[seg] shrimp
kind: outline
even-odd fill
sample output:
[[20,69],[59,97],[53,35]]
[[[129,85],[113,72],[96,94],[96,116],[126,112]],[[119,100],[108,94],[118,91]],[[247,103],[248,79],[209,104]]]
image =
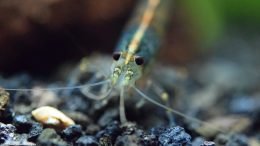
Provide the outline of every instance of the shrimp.
[[[120,91],[120,105],[119,107],[120,119],[123,123],[127,121],[126,119],[124,107],[124,95],[125,89],[131,87],[138,91],[139,91],[135,86],[136,81],[143,75],[144,70],[149,64],[154,57],[159,48],[159,40],[165,31],[160,28],[165,26],[167,20],[164,16],[168,15],[170,8],[170,0],[149,0],[147,1],[142,1],[140,5],[137,8],[134,14],[138,16],[133,16],[128,25],[123,33],[122,38],[119,42],[117,46],[113,55],[114,62],[111,67],[111,74],[110,76],[111,88],[115,88]],[[144,14],[140,15],[139,13]]]
[[113,56],[114,61],[111,67],[111,72],[108,78],[110,84],[110,88],[107,92],[100,96],[96,97],[88,92],[88,90],[84,89],[81,91],[89,97],[96,99],[102,99],[106,98],[110,94],[113,89],[115,89],[120,92],[120,107],[119,105],[120,120],[123,124],[127,121],[125,113],[124,102],[124,95],[126,89],[133,88],[138,93],[145,98],[147,97],[139,89],[135,87],[136,81],[142,77],[145,70],[151,63],[159,49],[160,44],[160,40],[165,32],[165,29],[169,20],[170,12],[172,5],[173,0],[148,0],[144,1],[141,1],[137,7],[131,19],[126,27],[123,32],[121,39],[118,44],[114,51]]
[[[93,83],[88,83],[84,85],[69,87],[38,89],[36,90],[57,90],[80,89],[83,94],[92,99],[97,100],[101,100],[109,98],[112,91],[119,91],[120,95],[119,108],[119,114],[121,123],[126,123],[127,121],[125,110],[124,98],[126,90],[132,89],[138,93],[141,97],[154,104],[168,111],[190,120],[203,124],[205,124],[214,129],[220,130],[212,125],[193,117],[191,117],[158,102],[148,96],[136,86],[136,82],[142,77],[152,63],[160,47],[161,41],[165,33],[170,17],[171,12],[173,5],[174,0],[144,0],[140,1],[124,31],[112,56],[114,61],[111,66],[110,74],[107,76],[105,76],[105,80],[99,82]],[[99,86],[100,85],[107,85],[108,87],[107,91],[101,95],[97,95],[93,94],[89,91],[90,87]],[[30,91],[35,89],[4,89],[8,91],[12,90]]]

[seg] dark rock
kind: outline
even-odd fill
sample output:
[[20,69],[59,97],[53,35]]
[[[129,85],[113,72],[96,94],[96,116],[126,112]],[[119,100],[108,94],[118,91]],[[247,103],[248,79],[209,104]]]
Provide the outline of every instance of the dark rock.
[[0,121],[4,123],[11,123],[12,122],[15,115],[15,113],[12,108],[11,109],[8,105],[5,109],[6,110],[0,110]]
[[77,146],[99,146],[99,144],[96,138],[92,136],[85,135],[81,137],[75,142],[75,145]]
[[82,127],[79,125],[73,125],[68,127],[62,131],[62,137],[63,137],[68,140],[71,141],[72,141],[78,138],[82,135]]
[[19,133],[29,133],[30,130],[33,124],[33,123],[29,117],[25,115],[16,115],[13,120],[14,125],[16,126],[18,134]]
[[14,135],[15,130],[16,130],[15,126],[14,126],[10,124],[6,124],[0,123],[0,144],[6,143],[5,142],[5,141],[11,139]]
[[35,146],[36,144],[32,142],[28,142],[27,139],[27,134],[13,134],[15,135],[11,138],[5,141],[4,146],[19,146],[17,145],[22,146]]
[[132,123],[128,122],[123,125],[121,127],[122,130],[124,135],[130,135],[136,132],[137,128],[135,123]]
[[138,141],[139,141],[139,137],[137,135],[133,134],[132,135],[128,135],[118,136],[115,142],[115,146],[132,146],[137,145]]
[[103,146],[110,146],[114,145],[114,143],[111,138],[110,136],[102,136],[104,137],[100,137],[99,140],[99,144]]
[[46,130],[45,128],[37,139],[37,145],[46,146],[54,145],[57,146],[66,146],[70,145],[68,144],[63,140],[61,138],[56,132],[55,130],[50,128],[46,128]]
[[31,141],[36,142],[36,140],[43,130],[43,126],[39,123],[35,122],[36,123],[33,123],[28,135],[28,140]]
[[116,140],[114,145],[119,146],[120,146],[137,145],[141,140],[141,135],[143,135],[143,131],[142,130],[138,130],[136,126],[136,124],[128,122],[124,124],[121,127],[122,132],[120,136],[118,136]]
[[[191,136],[184,131],[184,128],[177,126],[176,127],[168,128],[163,127],[153,128],[149,131],[149,134],[140,134],[141,139],[140,140],[140,144],[144,146],[154,146],[158,145],[163,146],[190,146],[191,144],[190,139],[191,141]],[[199,143],[202,144],[202,143],[203,142]]]
[[154,135],[158,137],[158,136],[164,132],[167,128],[163,127],[156,127],[158,128],[153,128],[148,132],[152,135]]
[[141,145],[146,146],[154,146],[159,145],[158,139],[155,135],[151,135],[147,134],[148,135],[143,134],[145,135],[142,135],[140,141]]
[[115,121],[111,123],[106,126],[105,129],[102,130],[97,133],[96,136],[99,140],[99,141],[103,141],[105,143],[114,143],[114,142],[118,135],[120,135],[122,131],[121,130],[119,126],[119,123],[116,121]]
[[181,146],[185,145],[186,146],[191,145],[190,140],[191,140],[191,136],[184,131],[184,128],[178,126],[171,128],[167,129],[163,132],[160,135],[158,139],[160,144],[163,146]]

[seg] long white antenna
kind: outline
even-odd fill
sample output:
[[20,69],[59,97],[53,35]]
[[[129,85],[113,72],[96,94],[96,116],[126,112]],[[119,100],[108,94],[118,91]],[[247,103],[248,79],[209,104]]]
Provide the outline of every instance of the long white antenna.
[[89,92],[88,88],[87,90],[84,90],[84,88],[80,91],[88,98],[93,100],[97,100],[98,101],[103,100],[107,98],[109,98],[109,96],[113,90],[113,87],[111,87],[108,91],[101,95],[94,95],[93,93]]
[[199,120],[199,119],[189,116],[180,112],[176,110],[166,106],[154,100],[146,95],[140,90],[134,86],[133,87],[137,93],[138,93],[144,98],[150,102],[164,109],[173,113],[189,120],[202,124],[206,125],[213,129],[223,133],[225,133],[223,129],[222,131],[220,128],[213,125],[207,122]]
[[53,90],[51,91],[62,90],[66,90],[79,89],[89,87],[95,86],[107,83],[111,80],[105,80],[103,81],[102,81],[90,84],[75,86],[60,87],[52,88],[35,88],[37,89],[27,88],[22,89],[20,88],[3,88],[4,90],[9,91],[25,91],[25,92],[38,90],[41,91],[46,91]]

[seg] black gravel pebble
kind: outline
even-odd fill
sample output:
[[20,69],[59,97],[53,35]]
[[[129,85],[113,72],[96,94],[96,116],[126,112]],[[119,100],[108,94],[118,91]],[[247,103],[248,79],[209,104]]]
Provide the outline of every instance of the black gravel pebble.
[[14,135],[15,130],[16,130],[15,126],[14,126],[10,124],[6,124],[0,123],[0,144],[2,144],[7,140],[11,139]]
[[12,108],[11,109],[8,105],[5,109],[6,110],[0,110],[0,122],[7,123],[11,123],[12,122],[15,115],[15,113]]
[[28,141],[31,141],[36,142],[36,141],[38,137],[41,133],[43,131],[43,127],[40,123],[34,122],[36,123],[33,123],[28,135]]
[[99,146],[99,144],[96,138],[92,136],[85,135],[81,137],[75,142],[75,145],[77,146]]
[[[152,128],[149,133],[150,134],[141,134],[140,137],[141,137],[140,141],[141,145],[146,146],[154,146],[158,145],[163,146],[191,146],[191,136],[184,131],[184,128],[177,126],[176,127],[164,128],[166,127]],[[202,142],[201,143],[202,145]]]
[[158,128],[152,128],[149,132],[151,135],[155,135],[157,137],[164,132],[167,128],[165,127],[156,127]]
[[119,126],[119,122],[115,121],[111,123],[106,126],[105,129],[102,130],[97,133],[96,136],[102,144],[103,143],[114,143],[118,135],[120,135],[122,131],[121,130]]
[[122,146],[137,145],[141,140],[140,141],[141,136],[143,133],[143,131],[142,130],[138,130],[136,126],[136,124],[132,123],[127,123],[121,126],[123,127],[121,128],[123,132],[122,131],[121,136],[118,136],[116,140],[114,145],[117,146]]
[[184,131],[184,128],[180,127],[181,126],[177,126],[175,127],[166,129],[165,131],[161,133],[158,139],[161,145],[164,146],[189,146],[191,145],[190,140],[191,142],[191,136]]
[[127,146],[136,145],[138,143],[139,139],[139,137],[137,135],[133,134],[131,135],[126,135],[120,136],[116,139],[115,146]]
[[37,145],[46,146],[67,146],[70,144],[68,144],[62,139],[61,138],[56,132],[55,130],[50,128],[47,128],[43,130],[41,134],[37,139]]
[[82,135],[82,127],[79,125],[73,125],[68,127],[62,131],[62,137],[69,141],[72,141],[78,138]]
[[19,133],[29,133],[30,130],[33,124],[33,123],[28,116],[24,115],[16,115],[13,120],[14,125],[16,126],[18,134]]
[[136,130],[138,129],[137,128],[135,123],[132,123],[128,122],[128,123],[121,126],[121,130],[123,131],[122,135],[130,135],[136,132],[140,132]]
[[140,143],[144,146],[154,146],[159,145],[158,138],[158,137],[154,135],[148,135],[150,134],[146,135],[142,135],[141,138]]

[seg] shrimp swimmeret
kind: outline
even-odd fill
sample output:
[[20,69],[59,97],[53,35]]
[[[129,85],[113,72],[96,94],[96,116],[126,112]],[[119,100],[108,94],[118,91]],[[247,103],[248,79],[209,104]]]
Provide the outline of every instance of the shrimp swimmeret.
[[[142,97],[148,101],[168,111],[176,114],[187,119],[194,121],[199,123],[206,124],[215,129],[217,129],[212,125],[195,118],[186,115],[180,112],[162,104],[149,97],[136,87],[136,81],[142,77],[144,72],[154,59],[159,49],[161,40],[166,30],[169,20],[173,4],[173,0],[141,0],[137,6],[129,22],[124,30],[121,38],[113,54],[114,61],[112,64],[110,74],[104,81],[88,84],[78,86],[68,87],[54,88],[36,89],[38,90],[58,90],[77,89],[75,88],[81,89],[82,93],[91,99],[100,100],[108,98],[111,92],[115,90],[120,92],[120,104],[119,109],[120,119],[122,123],[128,122],[125,114],[124,97],[126,90],[132,89],[138,93]],[[105,84],[109,86],[107,90],[104,94],[100,95],[96,95],[92,94],[89,90],[90,87],[101,85],[105,85]],[[6,89],[4,90],[11,90],[30,91],[35,89]]]

